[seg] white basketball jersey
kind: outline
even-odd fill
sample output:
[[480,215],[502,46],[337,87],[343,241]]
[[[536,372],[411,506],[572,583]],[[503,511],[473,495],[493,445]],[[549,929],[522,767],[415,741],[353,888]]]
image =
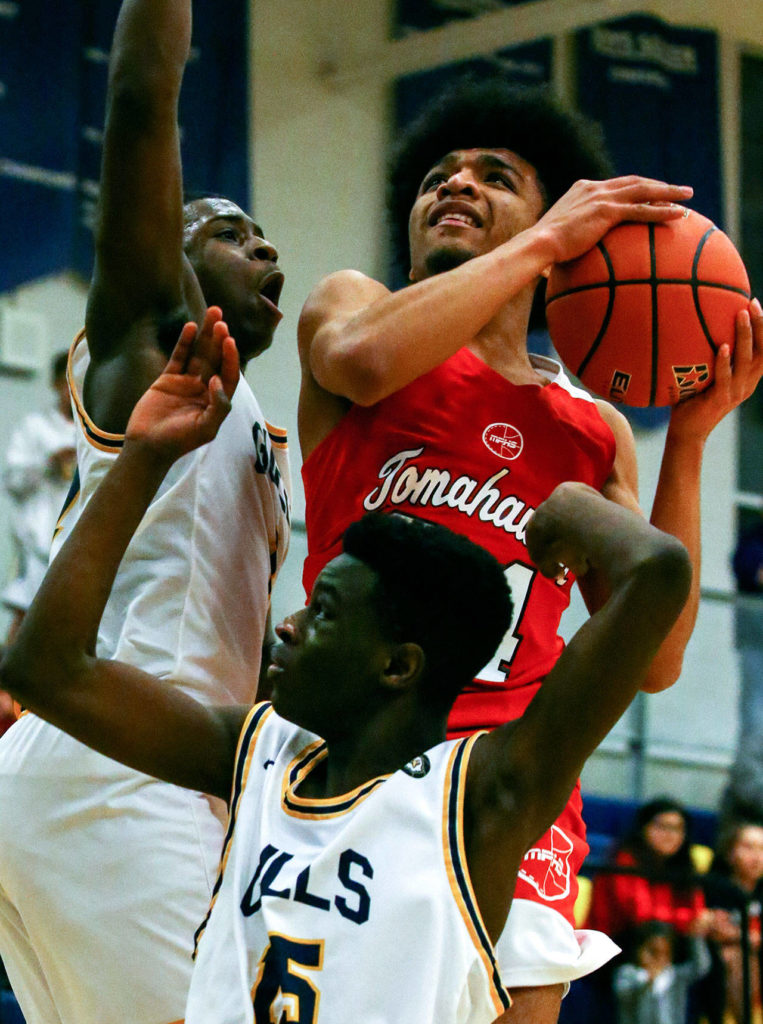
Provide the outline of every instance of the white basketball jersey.
[[327,754],[325,742],[278,716],[268,703],[254,707],[242,731],[237,754],[229,823],[220,872],[207,921],[198,932],[196,961],[186,1013],[186,1024],[268,1024],[285,1019],[297,1024],[489,1024],[510,1005],[471,889],[463,844],[463,792],[468,760],[475,737],[440,744],[393,774],[372,779],[352,792],[329,799],[307,799],[298,794],[299,785]]
[[[254,700],[272,584],[285,556],[289,537],[289,474],[285,432],[268,426],[246,381],[241,377],[228,415],[214,441],[180,459],[172,466],[123,557],[98,633],[98,655],[124,661],[159,677],[172,679],[201,702],[245,704]],[[90,356],[82,334],[73,345],[69,362],[69,379],[76,422],[78,474],[55,534],[53,558],[122,448],[123,436],[105,433],[94,424],[83,407],[82,387]]]

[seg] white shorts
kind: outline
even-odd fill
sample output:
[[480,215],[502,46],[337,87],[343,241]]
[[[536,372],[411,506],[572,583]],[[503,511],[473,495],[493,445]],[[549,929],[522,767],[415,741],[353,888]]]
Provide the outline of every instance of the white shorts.
[[566,919],[555,910],[536,902],[516,897],[512,904],[506,925],[495,947],[503,984],[510,990],[519,987],[542,986],[570,982],[600,968],[621,950],[606,934],[597,931],[572,928]]
[[201,795],[156,781],[103,758],[31,715],[24,715],[0,740],[0,953],[28,1024],[169,1024],[183,1019],[191,970],[194,933],[207,912],[224,833],[224,806]]

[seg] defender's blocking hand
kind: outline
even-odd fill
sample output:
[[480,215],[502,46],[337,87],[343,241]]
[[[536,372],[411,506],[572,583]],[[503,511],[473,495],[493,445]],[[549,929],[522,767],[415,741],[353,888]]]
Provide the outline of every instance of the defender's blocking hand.
[[[185,325],[165,369],[136,405],[128,423],[125,438],[128,443],[139,442],[170,462],[211,440],[217,433],[228,412],[239,378],[239,361],[236,347],[218,308],[211,306],[200,329],[192,322]],[[204,367],[200,366],[197,354],[200,350],[204,352]]]

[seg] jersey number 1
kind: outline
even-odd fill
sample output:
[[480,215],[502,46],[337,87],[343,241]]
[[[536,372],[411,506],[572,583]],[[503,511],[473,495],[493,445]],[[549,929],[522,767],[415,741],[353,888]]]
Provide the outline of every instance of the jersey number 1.
[[511,622],[494,656],[485,668],[479,673],[477,678],[497,682],[505,681],[522,639],[520,627],[528,602],[533,581],[538,570],[520,561],[514,561],[507,566],[504,571],[507,582],[511,590],[513,608]]

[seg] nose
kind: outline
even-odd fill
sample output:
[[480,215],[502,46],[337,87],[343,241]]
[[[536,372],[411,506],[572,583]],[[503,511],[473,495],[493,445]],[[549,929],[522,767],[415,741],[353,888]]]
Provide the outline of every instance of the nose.
[[295,644],[298,632],[297,625],[297,619],[300,614],[299,612],[295,612],[286,616],[282,622],[278,623],[275,627],[275,633],[278,639],[284,643],[289,644]]
[[454,195],[467,195],[471,197],[476,197],[477,193],[476,184],[473,178],[465,168],[461,168],[457,171],[454,171],[446,180],[440,183],[436,191],[437,198],[441,200]]
[[268,241],[262,238],[256,237],[251,244],[249,253],[251,258],[259,261],[276,263],[278,260],[278,253],[275,247]]

